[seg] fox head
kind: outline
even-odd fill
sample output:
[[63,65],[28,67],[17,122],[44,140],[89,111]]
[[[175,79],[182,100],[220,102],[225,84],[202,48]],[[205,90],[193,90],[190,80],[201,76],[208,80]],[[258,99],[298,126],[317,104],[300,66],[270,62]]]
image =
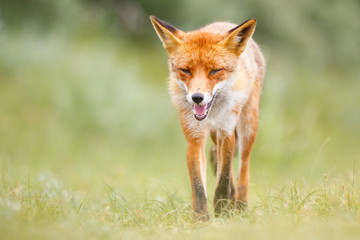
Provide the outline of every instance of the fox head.
[[239,57],[244,50],[248,41],[254,32],[256,23],[256,19],[251,19],[227,31],[207,31],[206,29],[189,32],[184,32],[169,24],[151,15],[150,19],[169,56],[170,78],[175,79],[180,88],[185,92],[184,96],[191,106],[195,118],[199,121],[206,119],[216,95],[222,88],[230,83],[233,79],[233,74],[238,64]]

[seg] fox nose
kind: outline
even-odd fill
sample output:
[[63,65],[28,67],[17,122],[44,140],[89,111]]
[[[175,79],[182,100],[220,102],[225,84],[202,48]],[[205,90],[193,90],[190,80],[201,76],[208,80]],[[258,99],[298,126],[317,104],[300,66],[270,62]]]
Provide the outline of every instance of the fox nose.
[[192,96],[192,100],[196,103],[198,104],[202,102],[204,99],[204,95],[200,93],[194,93]]

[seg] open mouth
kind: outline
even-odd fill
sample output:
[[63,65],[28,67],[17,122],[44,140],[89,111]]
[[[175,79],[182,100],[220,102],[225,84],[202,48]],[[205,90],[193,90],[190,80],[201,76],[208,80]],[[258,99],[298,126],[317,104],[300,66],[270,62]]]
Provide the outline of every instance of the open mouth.
[[197,105],[192,105],[192,107],[195,119],[199,121],[201,121],[207,118],[210,108],[214,99],[214,96],[211,101],[209,103],[201,105],[195,104]]

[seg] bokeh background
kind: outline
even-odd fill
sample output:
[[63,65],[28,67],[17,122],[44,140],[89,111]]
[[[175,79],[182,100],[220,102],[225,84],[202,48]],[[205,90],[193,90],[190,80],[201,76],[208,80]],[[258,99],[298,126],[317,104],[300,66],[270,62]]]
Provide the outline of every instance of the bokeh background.
[[[253,186],[267,182],[281,182],[288,179],[304,179],[308,182],[319,182],[324,173],[333,176],[344,177],[353,172],[360,157],[360,54],[360,4],[358,0],[248,1],[226,1],[184,0],[162,1],[136,0],[59,0],[1,0],[0,6],[0,174],[21,179],[31,178],[35,182],[43,176],[54,175],[67,187],[90,192],[94,188],[104,189],[103,183],[115,185],[126,196],[137,196],[151,185],[161,186],[176,189],[189,200],[190,196],[186,162],[186,142],[182,133],[176,111],[171,104],[167,89],[167,54],[150,24],[149,15],[154,15],[184,30],[193,30],[213,21],[224,20],[240,24],[249,18],[257,17],[258,23],[254,37],[261,47],[267,62],[267,69],[261,102],[260,126],[251,161],[251,181]],[[212,197],[214,178],[209,168],[209,190]]]

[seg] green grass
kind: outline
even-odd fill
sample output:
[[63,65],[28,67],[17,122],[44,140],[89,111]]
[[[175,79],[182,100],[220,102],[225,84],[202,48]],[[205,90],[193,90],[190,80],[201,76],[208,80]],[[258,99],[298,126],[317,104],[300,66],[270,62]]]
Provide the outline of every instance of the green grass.
[[341,237],[348,239],[357,239],[360,233],[359,227],[360,213],[360,192],[354,175],[349,179],[341,180],[325,176],[317,185],[310,184],[302,180],[292,181],[278,185],[267,183],[257,185],[252,183],[250,208],[241,214],[233,212],[229,218],[211,218],[210,222],[202,223],[197,222],[192,219],[189,196],[184,197],[175,189],[163,189],[160,184],[145,184],[132,186],[143,193],[130,196],[129,192],[123,191],[120,183],[114,186],[96,178],[88,179],[87,186],[83,186],[87,191],[76,189],[63,183],[62,179],[49,172],[42,172],[35,176],[23,177],[14,177],[2,168],[1,175],[0,190],[1,194],[0,203],[1,222],[0,227],[3,239],[17,239],[21,238],[34,239],[38,238],[47,239],[97,239],[101,238],[114,239],[183,239],[210,239],[238,237],[261,239],[265,237],[269,239],[300,239],[305,237],[312,239],[337,239]]
[[[0,239],[234,239],[358,239],[360,232],[359,150],[360,116],[357,110],[359,82],[349,75],[345,81],[342,74],[323,70],[289,61],[282,53],[275,53],[265,44],[263,48],[268,60],[268,69],[262,97],[260,123],[256,144],[252,155],[250,201],[249,211],[239,214],[233,213],[230,218],[212,218],[208,223],[198,223],[191,218],[190,189],[185,160],[186,143],[181,131],[178,119],[167,94],[167,82],[166,55],[160,44],[156,47],[139,47],[119,39],[91,33],[86,37],[80,34],[63,33],[61,29],[55,29],[50,33],[40,34],[31,30],[3,31],[0,42]],[[208,192],[210,209],[213,195],[214,177],[208,169]]]

